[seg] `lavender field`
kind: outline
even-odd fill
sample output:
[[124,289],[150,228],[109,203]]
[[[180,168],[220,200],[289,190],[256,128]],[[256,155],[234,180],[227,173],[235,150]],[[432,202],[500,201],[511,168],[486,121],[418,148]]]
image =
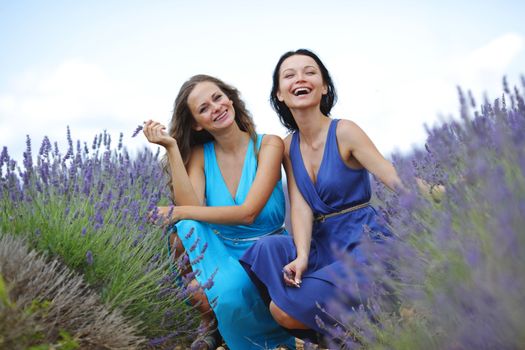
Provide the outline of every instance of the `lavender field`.
[[[429,128],[426,144],[407,155],[393,154],[391,158],[406,188],[398,194],[387,191],[382,185],[376,184],[374,202],[393,234],[381,244],[366,240],[362,243],[372,258],[369,265],[359,267],[348,261],[348,274],[365,273],[371,276],[370,296],[359,309],[338,318],[339,326],[330,328],[334,349],[524,349],[525,343],[525,228],[525,78],[521,77],[520,86],[510,86],[503,80],[502,95],[491,101],[475,101],[473,96],[458,89],[460,111],[454,120]],[[124,135],[115,143],[105,131],[89,142],[74,141],[68,128],[68,148],[64,151],[46,137],[40,145],[32,145],[29,136],[22,164],[16,164],[4,146],[0,156],[0,349],[168,349],[186,345],[198,334],[196,313],[187,303],[188,291],[176,279],[178,269],[170,261],[166,247],[166,232],[147,221],[147,213],[157,205],[169,203],[165,177],[159,165],[160,156],[145,149],[132,158],[124,145]],[[349,277],[346,287],[350,293],[354,288]],[[344,303],[345,294],[333,306]]]

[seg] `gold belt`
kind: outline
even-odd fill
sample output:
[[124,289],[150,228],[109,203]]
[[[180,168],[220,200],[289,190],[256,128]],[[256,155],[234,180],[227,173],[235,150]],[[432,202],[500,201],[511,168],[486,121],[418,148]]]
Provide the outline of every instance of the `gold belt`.
[[339,211],[327,214],[318,214],[314,216],[314,221],[324,222],[326,219],[335,216],[343,214],[350,212],[369,206],[370,202],[364,202],[366,203],[359,204]]

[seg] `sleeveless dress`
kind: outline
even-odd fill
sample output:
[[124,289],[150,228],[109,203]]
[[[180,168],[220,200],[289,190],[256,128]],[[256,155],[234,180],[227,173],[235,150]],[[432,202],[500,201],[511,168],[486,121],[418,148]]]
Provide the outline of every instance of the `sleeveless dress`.
[[[282,343],[290,348],[295,348],[295,341],[287,332],[274,321],[258,292],[238,260],[245,250],[263,236],[274,234],[278,235],[284,232],[283,226],[285,211],[285,201],[281,182],[279,181],[265,206],[252,225],[226,225],[212,224],[191,220],[182,220],[175,225],[178,236],[184,246],[197,280],[204,287],[207,298],[216,316],[220,332],[230,350],[238,350],[274,348]],[[207,206],[226,206],[239,205],[244,202],[256,175],[257,163],[252,140],[250,139],[245,158],[241,178],[234,199],[229,192],[218,166],[213,142],[204,144],[204,168],[206,188],[205,193]],[[260,148],[263,135],[258,135],[256,148]]]
[[[312,209],[314,216],[331,214],[354,206],[363,205],[360,209],[328,217],[323,220],[314,220],[311,245],[307,270],[303,274],[300,288],[284,285],[282,268],[296,258],[296,250],[292,237],[288,236],[264,238],[248,249],[240,261],[256,285],[267,305],[272,301],[289,315],[311,328],[311,330],[289,330],[294,336],[316,342],[319,334],[328,334],[321,324],[330,325],[334,323],[334,319],[320,308],[329,309],[331,300],[337,297],[340,278],[347,278],[345,264],[334,255],[334,248],[344,250],[359,262],[365,261],[358,247],[365,228],[388,235],[388,230],[376,221],[377,214],[373,207],[367,204],[371,196],[371,191],[369,174],[365,169],[351,169],[343,162],[338,149],[336,131],[338,120],[334,119],[330,124],[322,160],[315,184],[311,181],[304,165],[299,145],[300,139],[299,132],[293,133],[290,148],[290,156],[293,172],[299,191]],[[363,295],[349,295],[350,291],[343,291],[347,300],[348,310],[338,310],[343,313],[361,304]],[[357,286],[367,281],[356,280]]]

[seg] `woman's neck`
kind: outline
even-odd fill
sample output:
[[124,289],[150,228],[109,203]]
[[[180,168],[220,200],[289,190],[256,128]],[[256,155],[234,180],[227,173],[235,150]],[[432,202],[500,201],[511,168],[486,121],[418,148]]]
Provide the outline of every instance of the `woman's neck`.
[[320,111],[318,106],[315,111],[309,110],[297,110],[291,111],[300,133],[302,141],[314,148],[320,143],[324,142],[326,137],[326,133],[331,120]]
[[248,133],[243,131],[239,129],[238,125],[236,123],[226,130],[224,130],[220,133],[213,135],[215,140],[216,146],[221,152],[228,154],[234,154],[243,153],[247,144],[248,144],[250,137]]

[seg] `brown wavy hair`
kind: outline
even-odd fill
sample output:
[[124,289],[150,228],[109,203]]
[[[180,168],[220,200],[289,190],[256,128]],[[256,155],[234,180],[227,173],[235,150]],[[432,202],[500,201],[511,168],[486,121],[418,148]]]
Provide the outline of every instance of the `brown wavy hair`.
[[[197,84],[204,82],[211,82],[218,86],[221,91],[233,102],[233,106],[235,113],[235,121],[241,130],[248,133],[253,141],[255,151],[257,151],[256,145],[257,137],[253,120],[251,113],[247,109],[244,102],[240,97],[240,92],[234,87],[217,78],[207,75],[202,74],[193,76],[182,85],[175,100],[173,114],[169,125],[168,132],[177,142],[182,159],[185,165],[187,165],[193,147],[213,140],[213,136],[205,130],[194,130],[195,120],[188,105],[188,98],[191,93]],[[172,192],[172,183],[167,154],[162,158],[163,169],[168,175],[168,186]]]

